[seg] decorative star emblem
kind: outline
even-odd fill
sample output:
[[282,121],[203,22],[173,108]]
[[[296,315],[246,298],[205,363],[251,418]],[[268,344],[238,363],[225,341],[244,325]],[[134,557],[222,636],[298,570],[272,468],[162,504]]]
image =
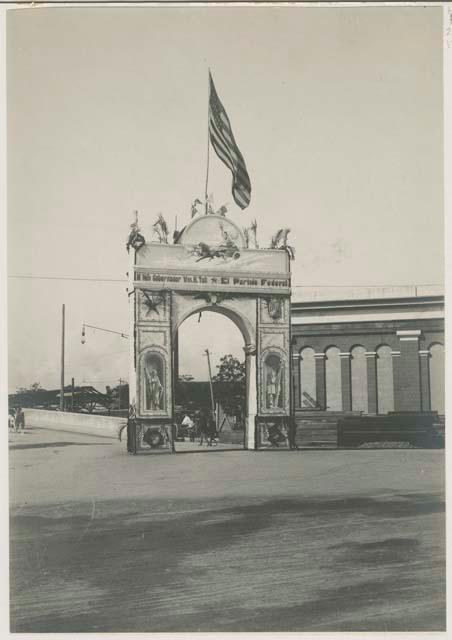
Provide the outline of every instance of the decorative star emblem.
[[158,308],[159,305],[163,302],[164,298],[160,295],[149,295],[146,291],[142,291],[144,298],[143,303],[147,309],[146,314],[147,315],[153,311],[160,315]]

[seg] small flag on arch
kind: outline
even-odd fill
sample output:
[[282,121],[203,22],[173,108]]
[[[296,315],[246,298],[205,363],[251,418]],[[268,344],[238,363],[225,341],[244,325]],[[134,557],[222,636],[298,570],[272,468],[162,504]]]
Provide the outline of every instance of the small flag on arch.
[[233,176],[232,193],[234,199],[236,203],[241,209],[245,209],[249,205],[251,197],[251,185],[244,159],[235,141],[229,119],[216,91],[212,76],[209,71],[210,90],[209,103],[209,133],[210,141],[217,155],[231,171]]

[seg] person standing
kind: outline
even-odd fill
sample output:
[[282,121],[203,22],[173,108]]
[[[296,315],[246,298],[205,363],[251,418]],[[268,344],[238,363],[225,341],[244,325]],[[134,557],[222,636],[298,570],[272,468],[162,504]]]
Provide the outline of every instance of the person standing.
[[201,410],[199,418],[198,426],[200,434],[200,439],[199,443],[201,447],[205,438],[207,445],[208,443],[209,432],[208,425],[208,418],[207,414],[205,410]]
[[24,433],[25,425],[25,418],[24,413],[21,407],[17,407],[16,411],[15,420],[15,431],[18,432],[22,429],[22,433]]
[[289,418],[288,429],[288,438],[289,446],[290,450],[298,450],[298,446],[296,443],[296,438],[297,424],[294,416],[290,416]]
[[187,413],[181,422],[181,426],[184,427],[189,436],[191,442],[194,442],[194,423],[193,421]]
[[215,413],[211,410],[208,415],[208,440],[207,445],[211,447],[214,442],[216,445],[216,441],[214,440],[216,436],[216,422]]

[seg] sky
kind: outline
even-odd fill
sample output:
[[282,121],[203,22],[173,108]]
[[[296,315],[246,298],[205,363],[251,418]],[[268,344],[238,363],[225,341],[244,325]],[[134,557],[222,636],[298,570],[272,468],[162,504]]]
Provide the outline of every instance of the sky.
[[[244,212],[232,202],[230,172],[210,151],[209,190],[218,206],[227,202],[230,217],[242,227],[257,219],[259,244],[266,247],[277,228],[287,225],[297,256],[292,265],[295,300],[304,288],[443,283],[443,233],[442,7],[228,7],[126,7],[14,9],[7,16],[8,196],[8,287],[9,391],[38,381],[46,388],[58,388],[60,379],[61,305],[66,304],[66,379],[103,388],[128,377],[128,341],[120,336],[87,329],[86,344],[80,342],[82,322],[122,332],[128,332],[126,238],[135,208],[145,237],[160,212],[173,228],[176,215],[179,228],[189,220],[192,199],[203,196],[206,175],[208,68],[231,121],[235,137],[245,159],[252,184],[252,201]],[[181,370],[206,380],[205,347],[215,352],[214,367],[223,353],[241,354],[242,339],[235,326],[217,314],[204,314],[200,324],[194,316],[181,326]]]

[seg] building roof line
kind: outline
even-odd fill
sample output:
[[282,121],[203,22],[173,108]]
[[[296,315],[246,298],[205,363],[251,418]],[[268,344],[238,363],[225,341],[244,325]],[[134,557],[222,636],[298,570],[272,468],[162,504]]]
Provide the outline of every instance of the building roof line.
[[310,309],[315,310],[321,309],[356,308],[364,309],[363,308],[406,306],[418,306],[435,305],[440,306],[445,304],[444,295],[438,296],[424,296],[417,298],[385,298],[346,300],[292,301],[291,306],[292,313],[300,309],[306,310]]

